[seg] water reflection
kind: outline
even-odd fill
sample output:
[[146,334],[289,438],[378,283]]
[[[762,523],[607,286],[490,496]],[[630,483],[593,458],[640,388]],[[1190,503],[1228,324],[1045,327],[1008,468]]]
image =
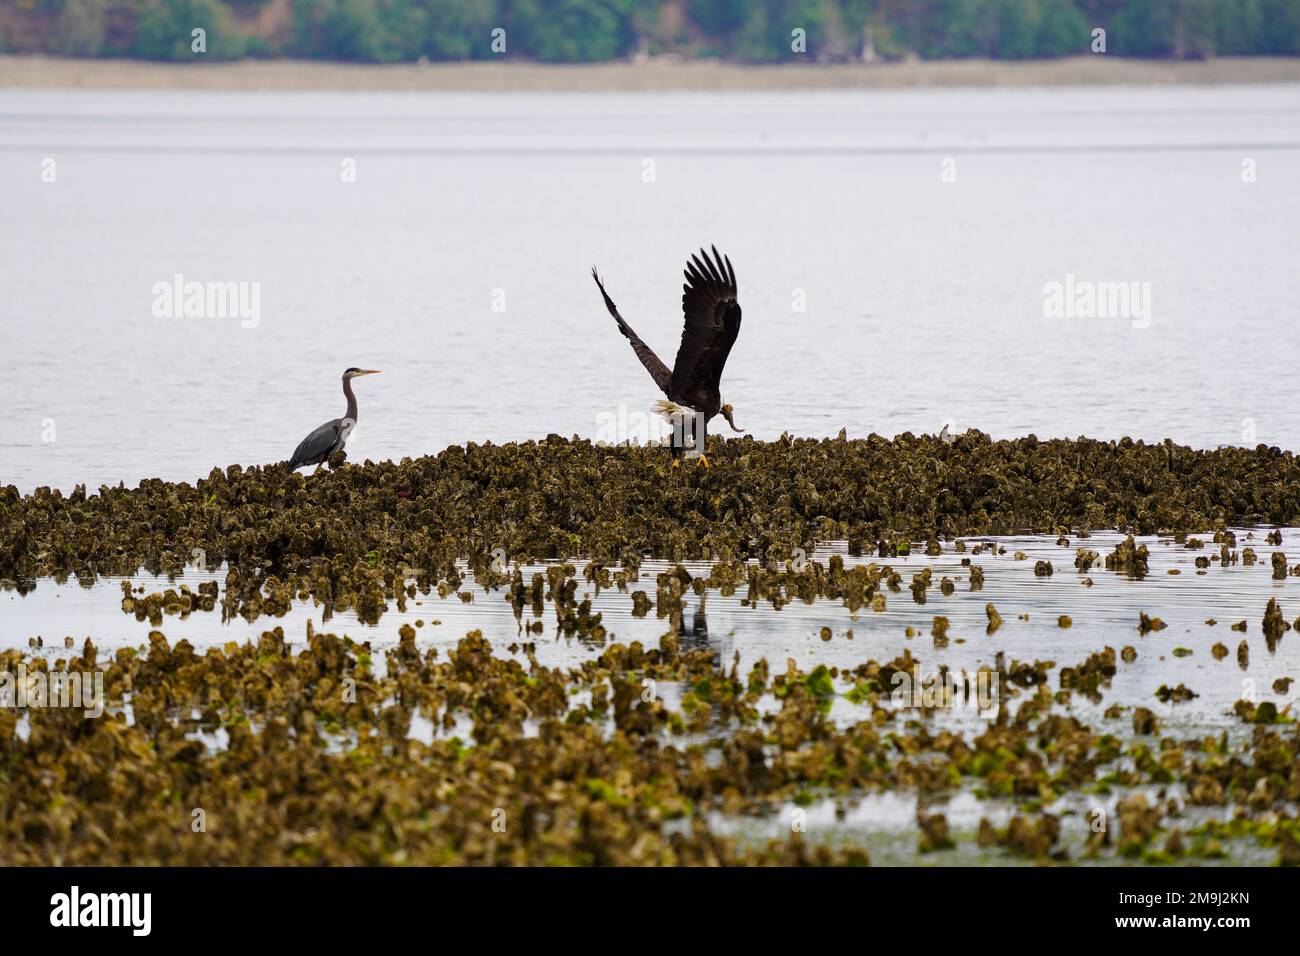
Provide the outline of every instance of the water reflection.
[[[362,625],[351,611],[326,621],[322,606],[296,601],[284,616],[223,622],[216,611],[166,617],[159,628],[173,644],[183,638],[199,648],[256,638],[265,630],[282,626],[291,645],[303,647],[308,626],[370,642],[378,652],[395,646],[401,625],[415,627],[418,646],[451,650],[469,630],[479,629],[500,653],[526,662],[525,644],[532,644],[540,664],[567,667],[598,656],[611,641],[657,647],[664,634],[675,634],[680,650],[708,650],[719,668],[746,670],[762,657],[779,673],[791,658],[806,672],[821,664],[846,672],[871,659],[885,663],[907,652],[928,671],[943,668],[971,673],[996,662],[1050,662],[1049,687],[1059,687],[1059,672],[1106,648],[1134,650],[1134,660],[1122,663],[1098,701],[1075,692],[1067,706],[1083,720],[1101,720],[1109,706],[1149,707],[1163,723],[1191,732],[1248,731],[1230,708],[1244,696],[1289,707],[1300,687],[1284,679],[1300,676],[1300,637],[1286,632],[1270,651],[1261,627],[1266,603],[1275,597],[1289,620],[1300,614],[1296,578],[1273,579],[1269,553],[1300,550],[1300,529],[1281,529],[1281,544],[1265,545],[1266,528],[1237,528],[1237,552],[1252,546],[1262,557],[1257,565],[1196,563],[1214,550],[1189,548],[1172,538],[1148,536],[1150,574],[1140,581],[1106,570],[1100,561],[1084,575],[1073,567],[1075,548],[1082,545],[1105,556],[1125,537],[1117,532],[1102,532],[1061,545],[1054,537],[1029,535],[968,539],[965,553],[948,544],[943,554],[884,558],[848,555],[844,542],[828,542],[809,558],[823,564],[836,554],[847,564],[887,563],[907,579],[925,567],[954,584],[951,595],[931,586],[922,605],[907,590],[885,591],[886,608],[853,612],[835,600],[787,598],[777,610],[769,601],[748,602],[744,587],[729,595],[711,589],[702,597],[685,588],[682,608],[636,612],[629,592],[655,592],[655,576],[669,569],[668,562],[647,560],[626,592],[585,583],[579,567],[577,600],[589,600],[606,631],[604,639],[563,632],[551,606],[524,608],[518,617],[503,590],[484,590],[465,568],[468,603],[456,596],[418,595],[401,611],[391,607],[376,625]],[[35,652],[53,660],[66,655],[65,638],[92,638],[98,647],[146,646],[152,626],[120,611],[121,581],[103,578],[89,588],[42,579],[28,595],[0,590],[0,647],[24,648],[38,635],[44,646]],[[131,579],[146,591],[223,580],[224,570],[190,571],[173,582],[144,575]],[[832,700],[831,715],[838,722],[862,720],[862,709],[841,696]],[[957,710],[930,719],[955,727],[978,728],[979,717]],[[1183,684],[1199,696],[1189,701],[1161,700],[1156,694]],[[1166,628],[1143,635],[1137,626],[1142,612],[1163,619]],[[1005,623],[988,635],[986,604],[994,604]],[[932,636],[936,615],[949,621],[943,640]],[[690,562],[685,569],[696,578],[707,575],[708,565]],[[984,572],[982,589],[969,589],[973,566]],[[1034,574],[1039,561],[1055,567],[1052,576]],[[1247,662],[1238,663],[1237,647],[1248,645]],[[1230,652],[1221,660],[1211,652],[1216,644]],[[530,564],[524,575],[545,569]]]

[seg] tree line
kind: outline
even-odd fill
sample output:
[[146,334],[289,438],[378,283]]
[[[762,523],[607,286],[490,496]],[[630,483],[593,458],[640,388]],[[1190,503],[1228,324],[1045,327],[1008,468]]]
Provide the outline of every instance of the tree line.
[[985,57],[1003,59],[1048,58],[1098,51],[1121,56],[1194,58],[1215,55],[1300,55],[1300,0],[0,0],[0,52],[177,60],[279,56],[382,63],[515,57],[552,62],[591,62],[638,56],[673,55],[763,63],[800,60],[831,61]]

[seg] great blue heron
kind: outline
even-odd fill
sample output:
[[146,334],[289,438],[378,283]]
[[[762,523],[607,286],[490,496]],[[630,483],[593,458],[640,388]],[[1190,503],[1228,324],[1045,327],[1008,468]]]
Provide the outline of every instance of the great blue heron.
[[347,400],[347,408],[344,416],[325,423],[310,433],[298,446],[289,461],[290,471],[306,465],[315,465],[328,460],[335,452],[343,450],[347,440],[356,423],[358,414],[357,403],[351,384],[352,378],[372,374],[378,374],[378,370],[369,370],[352,367],[345,370],[342,379],[343,392]]
[[731,262],[712,247],[712,257],[703,249],[686,264],[682,301],[684,328],[674,367],[670,371],[621,316],[593,267],[592,274],[608,309],[639,359],[668,399],[657,402],[654,408],[674,425],[671,445],[674,468],[684,453],[708,466],[705,448],[708,421],[720,412],[735,432],[744,431],[734,424],[732,406],[721,401],[720,376],[739,331],[741,316],[735,276]]

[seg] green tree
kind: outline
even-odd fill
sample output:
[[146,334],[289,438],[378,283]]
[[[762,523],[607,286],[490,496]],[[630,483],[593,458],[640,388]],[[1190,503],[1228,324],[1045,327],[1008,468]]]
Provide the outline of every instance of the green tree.
[[1300,54],[1300,0],[290,0],[290,29],[285,43],[277,23],[257,16],[281,0],[0,0],[0,26],[8,31],[9,44],[24,52],[47,51],[78,56],[121,55],[170,60],[193,60],[192,30],[205,29],[206,57],[219,58],[286,53],[293,56],[375,62],[488,58],[492,27],[506,26],[510,53],[547,61],[595,61],[627,56],[644,38],[652,51],[679,50],[755,62],[786,61],[803,57],[791,49],[793,29],[804,29],[809,59],[843,59],[867,52],[893,58],[913,52],[925,58],[989,56],[1002,58],[1051,57],[1086,52],[1093,27],[1105,27],[1110,53],[1129,56],[1196,57],[1214,53],[1288,55]]
[[382,58],[388,43],[380,20],[376,0],[293,0],[291,19],[292,37],[288,51],[297,56],[374,62]]
[[554,62],[574,62],[612,59],[629,53],[634,38],[631,21],[632,0],[515,0],[510,5],[507,30],[510,47],[539,60]]
[[1107,38],[1117,54],[1134,56],[1184,56],[1214,53],[1214,22],[1213,5],[1217,0],[1147,0],[1140,3],[1131,3],[1117,12]]
[[843,55],[845,42],[843,20],[836,0],[788,0],[779,4],[779,17],[778,32],[780,36],[782,57],[796,59],[800,57],[791,50],[791,31],[796,28],[806,29],[807,45],[806,53],[810,58],[819,59],[829,54]]
[[758,5],[752,0],[690,0],[688,9],[691,20],[710,36],[718,38],[728,38],[744,24],[753,8]]
[[781,59],[781,52],[778,43],[774,41],[772,27],[770,23],[766,4],[760,0],[753,4],[737,35],[734,46],[734,54],[742,60],[750,62],[772,62]]
[[1253,52],[1261,28],[1262,12],[1260,0],[1223,0],[1215,6],[1214,15],[1215,48],[1218,53],[1229,55],[1238,55]]
[[327,54],[346,60],[368,61],[372,62],[394,58],[391,53],[390,38],[380,20],[378,3],[374,0],[337,0],[324,21],[324,41]]
[[1276,55],[1294,55],[1300,52],[1300,0],[1263,0],[1261,10],[1261,25],[1251,52],[1259,54]]
[[427,11],[427,24],[421,52],[433,60],[483,58],[490,54],[490,30],[497,25],[498,5],[490,0],[425,0]]
[[1031,57],[1037,53],[1042,14],[1039,0],[999,0],[997,11],[999,41],[993,52],[998,57],[1010,59],[1021,59]]
[[[135,41],[130,53],[145,59],[176,60],[190,60],[200,55],[218,59],[233,58],[243,55],[246,46],[234,31],[231,11],[217,0],[144,0],[139,9]],[[205,53],[199,54],[193,50],[193,29],[204,29]]]
[[1091,26],[1082,12],[1069,0],[1043,0],[1042,16],[1037,45],[1037,55],[1044,57],[1056,57],[1089,52],[1091,38]]
[[945,10],[945,34],[939,42],[918,38],[922,45],[918,52],[931,57],[944,56],[967,57],[993,56],[999,43],[1001,20],[997,6],[999,0],[949,0]]
[[54,52],[67,56],[92,57],[98,55],[103,48],[105,36],[105,22],[103,5],[92,0],[67,0],[59,14],[55,24],[55,31],[50,49]]

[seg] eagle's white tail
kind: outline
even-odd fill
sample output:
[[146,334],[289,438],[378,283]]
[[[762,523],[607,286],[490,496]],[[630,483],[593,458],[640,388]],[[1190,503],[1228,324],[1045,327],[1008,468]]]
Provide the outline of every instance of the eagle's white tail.
[[689,413],[689,409],[678,405],[668,400],[656,400],[652,407],[653,411],[671,423],[676,417]]

